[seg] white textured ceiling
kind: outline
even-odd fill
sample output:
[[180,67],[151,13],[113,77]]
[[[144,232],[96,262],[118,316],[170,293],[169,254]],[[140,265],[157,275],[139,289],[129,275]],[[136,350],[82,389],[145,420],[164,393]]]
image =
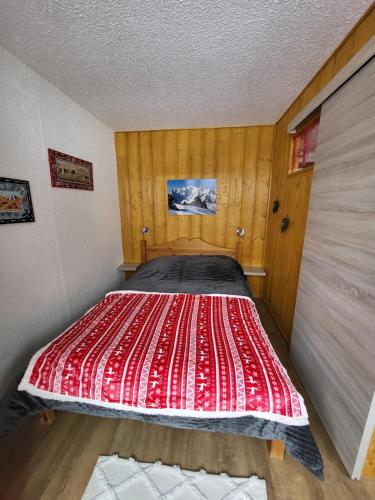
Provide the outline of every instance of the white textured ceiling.
[[286,109],[372,2],[371,0],[111,0],[0,0],[0,44],[114,130],[134,130],[274,123]]

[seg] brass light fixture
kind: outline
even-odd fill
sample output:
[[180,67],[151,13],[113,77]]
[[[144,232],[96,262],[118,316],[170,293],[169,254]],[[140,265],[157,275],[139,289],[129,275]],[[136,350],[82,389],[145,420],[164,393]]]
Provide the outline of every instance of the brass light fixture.
[[238,237],[243,238],[245,235],[245,229],[241,227],[237,227],[236,229],[236,233]]

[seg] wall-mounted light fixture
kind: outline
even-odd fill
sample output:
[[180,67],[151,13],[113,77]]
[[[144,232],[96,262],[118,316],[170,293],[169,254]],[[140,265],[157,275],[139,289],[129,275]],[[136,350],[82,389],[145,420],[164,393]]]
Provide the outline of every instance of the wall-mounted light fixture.
[[243,238],[245,235],[245,229],[241,227],[237,227],[236,229],[236,233],[238,237]]
[[141,228],[141,233],[144,235],[146,235],[150,233],[150,231],[149,227],[145,226]]

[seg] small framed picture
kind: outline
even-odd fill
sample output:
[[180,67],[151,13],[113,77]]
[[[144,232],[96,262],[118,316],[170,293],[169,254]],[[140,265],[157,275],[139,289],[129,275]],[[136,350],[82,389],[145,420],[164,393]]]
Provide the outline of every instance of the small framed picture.
[[180,180],[167,180],[168,202],[168,215],[216,215],[216,179],[182,179]]
[[0,224],[27,222],[33,222],[35,221],[31,197],[29,182],[25,180],[14,179],[8,178],[0,177]]
[[48,148],[51,182],[53,187],[67,188],[89,190],[93,191],[93,170],[92,163],[63,153]]

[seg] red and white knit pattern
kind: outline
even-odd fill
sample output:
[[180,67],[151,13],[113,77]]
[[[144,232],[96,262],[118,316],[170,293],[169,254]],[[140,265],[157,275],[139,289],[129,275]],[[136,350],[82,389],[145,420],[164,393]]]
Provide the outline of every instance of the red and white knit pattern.
[[57,338],[34,355],[18,389],[49,399],[85,402],[114,409],[171,415],[206,417],[233,417],[251,415],[294,425],[306,425],[308,421],[303,399],[297,392],[279,361],[260,322],[254,303],[249,298],[223,295],[202,295],[132,292],[112,292]]

